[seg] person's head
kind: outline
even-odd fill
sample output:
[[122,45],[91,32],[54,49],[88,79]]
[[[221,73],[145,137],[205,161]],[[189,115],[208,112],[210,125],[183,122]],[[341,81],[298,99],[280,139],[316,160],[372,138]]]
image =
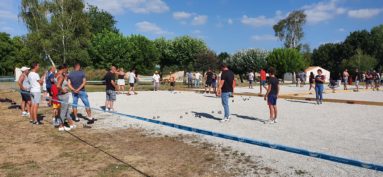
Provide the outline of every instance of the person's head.
[[135,73],[135,69],[131,69],[131,71],[129,72]]
[[117,71],[116,66],[112,65],[111,64],[110,71],[112,73],[116,73]]
[[269,69],[269,74],[271,75],[275,75],[276,73],[276,72],[275,68],[271,67]]
[[228,68],[227,64],[223,63],[221,65],[221,70],[227,70]]
[[209,66],[208,71],[211,72],[211,68]]
[[120,72],[124,72],[124,69],[122,68],[119,69]]
[[80,63],[75,63],[73,67],[75,71],[79,71],[81,68],[81,67]]
[[312,72],[310,72],[310,75],[314,75],[314,73]]
[[346,67],[345,72],[348,72],[348,69]]
[[358,68],[357,67],[355,71],[358,72],[359,72]]
[[33,62],[35,63],[32,63],[30,68],[32,69],[30,70],[34,70],[32,71],[37,72],[39,69],[39,63]]
[[320,69],[317,70],[318,75],[321,75],[322,74],[322,70]]
[[51,73],[55,72],[56,70],[55,66],[51,66],[49,70]]
[[155,71],[155,74],[158,74],[158,71]]
[[21,69],[22,73],[27,74],[28,73],[30,68],[29,68],[25,66],[24,65]]

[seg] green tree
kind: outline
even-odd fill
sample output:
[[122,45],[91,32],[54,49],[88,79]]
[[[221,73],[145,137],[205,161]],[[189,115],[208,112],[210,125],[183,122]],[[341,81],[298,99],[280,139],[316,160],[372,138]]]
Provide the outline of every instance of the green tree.
[[194,65],[194,67],[197,71],[198,70],[202,71],[203,76],[206,70],[207,71],[209,68],[213,70],[216,70],[218,67],[219,62],[217,56],[215,52],[211,50],[207,50],[197,55],[196,61]]
[[373,52],[369,54],[376,57],[374,58],[378,59],[378,68],[379,70],[383,70],[383,25],[379,25],[371,29],[371,33],[370,31],[371,37],[371,42],[374,43],[370,46],[373,50]]
[[174,58],[174,54],[172,50],[172,41],[168,40],[164,39],[166,38],[160,37],[162,38],[158,38],[153,41],[156,48],[159,54],[159,62],[161,78],[165,67],[170,67],[174,66],[179,65],[179,61]]
[[273,27],[273,28],[275,32],[275,36],[279,38],[280,40],[284,42],[284,46],[287,48],[300,48],[300,44],[299,43],[304,36],[303,27],[306,21],[306,16],[303,10],[295,10],[290,13],[286,18],[282,19],[276,24]]
[[103,10],[98,9],[98,6],[88,5],[88,10],[86,13],[87,16],[90,22],[91,28],[90,30],[92,34],[97,34],[102,32],[105,30],[113,32],[118,33],[118,29],[115,27],[116,21],[113,16],[109,13]]
[[357,54],[353,56],[348,60],[343,60],[342,65],[343,68],[346,68],[353,71],[356,69],[358,69],[363,72],[366,71],[374,69],[378,63],[378,61],[373,57],[372,56],[363,54],[362,50],[358,48],[356,52]]
[[60,63],[69,63],[80,62],[84,64],[89,64],[90,60],[87,49],[90,43],[89,39],[91,35],[90,31],[90,23],[84,11],[84,4],[82,0],[22,0],[21,11],[20,15],[25,23],[29,31],[28,39],[33,40],[35,52],[48,56],[52,56],[53,61]]
[[89,49],[89,53],[93,61],[93,65],[97,68],[106,68],[113,64],[119,67],[122,67],[126,69],[130,69],[132,67],[130,63],[130,52],[129,54],[130,45],[126,37],[121,34],[105,30],[102,32],[95,35],[92,39],[91,45]]
[[172,51],[173,55],[180,65],[180,69],[184,69],[184,76],[186,76],[186,71],[194,68],[191,68],[194,64],[197,58],[197,56],[207,50],[207,47],[204,41],[199,39],[188,37],[190,36],[183,36],[179,37],[176,37],[172,42]]
[[341,64],[345,58],[343,53],[344,53],[345,46],[340,43],[336,44],[329,43],[327,44],[320,45],[318,49],[314,49],[312,56],[312,61],[314,66],[320,66],[328,70],[333,73],[339,73],[342,71]]
[[9,72],[13,70],[13,63],[9,63],[14,59],[13,53],[15,49],[13,45],[12,41],[9,34],[2,32],[0,34],[0,63],[1,75],[5,75],[10,73]]
[[129,50],[129,61],[128,65],[131,66],[128,68],[134,68],[141,74],[150,74],[158,63],[159,59],[159,53],[153,41],[150,40],[144,36],[140,35],[132,35],[127,37],[127,38],[129,45],[128,52]]
[[282,78],[285,73],[290,72],[297,72],[303,70],[307,66],[302,55],[301,54],[298,50],[290,48],[278,48],[276,49],[275,49],[268,55],[267,60],[268,65],[275,68],[277,72],[277,76],[281,78]]

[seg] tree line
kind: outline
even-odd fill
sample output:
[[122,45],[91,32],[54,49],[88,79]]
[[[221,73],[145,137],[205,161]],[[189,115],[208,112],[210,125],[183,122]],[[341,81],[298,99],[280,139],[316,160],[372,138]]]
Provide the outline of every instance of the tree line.
[[383,65],[383,25],[376,26],[369,31],[365,30],[352,32],[343,42],[323,44],[311,51],[309,45],[300,43],[304,36],[303,27],[306,21],[306,16],[303,11],[293,11],[286,17],[273,26],[275,34],[284,44],[284,48],[276,48],[271,51],[259,49],[244,49],[232,54],[224,52],[218,54],[211,50],[202,39],[193,38],[189,36],[180,36],[170,40],[163,37],[151,40],[142,35],[136,34],[125,36],[115,27],[116,21],[110,13],[99,9],[95,6],[88,5],[86,9],[83,0],[22,0],[20,15],[28,30],[27,35],[11,37],[6,33],[0,33],[0,75],[12,75],[14,67],[18,67],[38,61],[44,65],[49,65],[48,59],[52,59],[57,64],[73,64],[78,62],[86,66],[94,68],[107,68],[112,64],[125,69],[130,69],[134,68],[142,74],[149,74],[158,68],[161,72],[178,70],[189,71],[205,71],[209,68],[218,69],[220,63],[226,62],[232,70],[242,78],[246,73],[259,71],[261,68],[276,67],[278,77],[283,77],[283,73],[303,71],[309,65],[321,66],[335,74],[346,68],[351,69],[357,68],[363,71],[373,69],[381,70]]

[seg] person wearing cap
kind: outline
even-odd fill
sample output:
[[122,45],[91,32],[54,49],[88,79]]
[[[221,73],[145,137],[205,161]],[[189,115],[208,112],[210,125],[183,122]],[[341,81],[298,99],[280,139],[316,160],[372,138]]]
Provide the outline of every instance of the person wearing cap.
[[21,106],[22,116],[25,117],[30,116],[31,99],[30,92],[30,84],[28,80],[29,68],[24,66],[21,68],[22,73],[19,78],[18,80],[18,84],[21,91],[21,95],[22,99]]
[[159,76],[158,71],[155,71],[155,72],[152,78],[153,78],[153,81],[154,91],[158,91],[159,90],[160,82],[160,74]]
[[40,67],[38,63],[33,63],[31,68],[31,72],[28,75],[28,80],[31,86],[30,92],[31,94],[31,117],[33,120],[33,124],[39,125],[43,123],[39,121],[37,117],[38,109],[39,105],[41,101],[41,88],[45,79],[45,74],[40,78],[39,74],[38,73]]

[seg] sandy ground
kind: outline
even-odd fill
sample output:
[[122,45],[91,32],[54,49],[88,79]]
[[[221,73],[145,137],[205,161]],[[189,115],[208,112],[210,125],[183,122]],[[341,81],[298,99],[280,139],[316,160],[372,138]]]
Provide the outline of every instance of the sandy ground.
[[[279,116],[277,124],[270,125],[262,123],[268,119],[268,111],[265,100],[258,97],[251,97],[247,102],[242,99],[250,97],[234,97],[234,103],[230,101],[232,120],[227,123],[221,123],[217,120],[223,116],[216,113],[222,109],[220,100],[212,95],[206,95],[189,92],[179,92],[175,94],[164,91],[158,92],[142,92],[134,96],[118,95],[115,109],[119,112],[151,118],[155,116],[160,116],[160,120],[240,136],[301,148],[374,163],[383,164],[383,144],[382,117],[383,111],[382,107],[376,106],[355,105],[332,103],[327,103],[319,106],[310,102],[278,99]],[[278,172],[269,176],[294,176],[298,174],[304,176],[383,176],[380,172],[340,164],[279,151],[207,136],[197,136],[196,141],[211,143],[250,155],[253,160],[260,162],[266,166],[275,168]],[[159,133],[174,136],[181,134],[191,134],[183,131],[134,120],[119,116],[112,116],[107,113],[95,113],[99,120],[97,128],[106,129],[137,127],[143,128],[150,132]],[[105,93],[88,93],[93,107],[99,107],[104,105]],[[306,88],[299,88],[287,86],[285,93],[299,89],[306,90]],[[195,118],[193,113],[203,114],[203,118]],[[377,94],[370,92],[366,92],[363,94]]]

